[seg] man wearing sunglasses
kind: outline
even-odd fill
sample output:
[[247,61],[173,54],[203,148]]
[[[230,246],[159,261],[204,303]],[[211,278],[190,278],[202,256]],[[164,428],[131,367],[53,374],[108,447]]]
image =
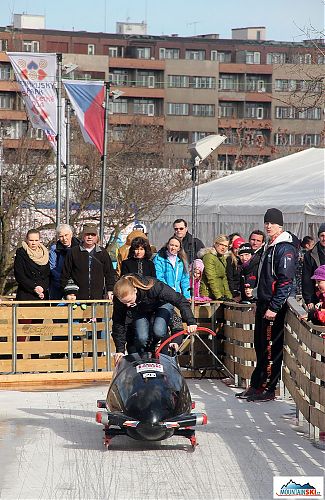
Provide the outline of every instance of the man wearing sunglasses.
[[187,256],[188,262],[190,263],[197,258],[197,254],[200,249],[206,247],[201,240],[197,238],[194,238],[194,248],[192,248],[192,235],[188,231],[188,227],[187,222],[183,219],[176,219],[173,224],[174,234],[177,238],[181,240],[182,244],[182,247],[185,252]]

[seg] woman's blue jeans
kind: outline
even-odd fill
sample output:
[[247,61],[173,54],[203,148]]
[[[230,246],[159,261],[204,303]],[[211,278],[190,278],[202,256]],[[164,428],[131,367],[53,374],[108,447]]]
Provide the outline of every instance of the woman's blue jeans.
[[[148,314],[137,318],[134,323],[135,331],[135,337],[134,342],[137,353],[145,352],[149,343],[156,345],[167,333],[167,329],[174,308],[172,304],[166,303],[161,306],[152,314]],[[150,334],[152,334],[152,339],[150,335]]]

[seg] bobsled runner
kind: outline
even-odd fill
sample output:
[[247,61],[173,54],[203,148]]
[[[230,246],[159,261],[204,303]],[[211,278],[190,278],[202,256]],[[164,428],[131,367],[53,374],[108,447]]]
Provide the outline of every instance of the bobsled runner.
[[159,346],[154,355],[148,352],[141,355],[137,353],[124,356],[119,362],[114,372],[106,400],[97,400],[97,407],[103,410],[96,412],[96,421],[104,426],[104,445],[108,448],[113,437],[120,435],[127,435],[135,440],[160,441],[169,438],[174,435],[189,438],[193,451],[197,444],[194,426],[207,424],[207,414],[193,412],[195,404],[192,400],[187,384],[181,373],[176,356],[170,356],[160,353],[162,348],[183,332],[178,332],[167,339]]

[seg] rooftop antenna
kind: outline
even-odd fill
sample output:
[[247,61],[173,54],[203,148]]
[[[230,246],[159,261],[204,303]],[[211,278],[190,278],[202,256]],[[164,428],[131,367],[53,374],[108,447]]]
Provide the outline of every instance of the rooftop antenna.
[[187,27],[192,26],[194,26],[194,35],[198,34],[197,33],[197,24],[201,24],[200,23],[199,21],[195,21],[193,22],[187,23]]

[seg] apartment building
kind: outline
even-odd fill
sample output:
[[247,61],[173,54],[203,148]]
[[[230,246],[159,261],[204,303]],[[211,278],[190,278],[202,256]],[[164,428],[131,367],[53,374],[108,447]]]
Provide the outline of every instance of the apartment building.
[[[232,30],[232,39],[222,39],[216,34],[189,37],[124,34],[121,25],[117,34],[47,30],[42,27],[25,27],[22,19],[16,18],[16,25],[0,28],[0,121],[5,131],[4,148],[16,147],[18,138],[26,131],[26,116],[6,51],[46,52],[62,53],[64,66],[74,65],[75,70],[69,73],[70,78],[109,79],[113,89],[121,89],[124,95],[110,104],[110,140],[118,140],[121,131],[138,119],[145,125],[154,124],[163,127],[166,146],[181,162],[187,155],[187,144],[213,133],[225,133],[228,139],[217,151],[212,162],[213,168],[228,172],[243,169],[311,146],[324,147],[324,52],[316,47],[323,41],[281,42],[265,40],[266,32],[265,27],[251,27]],[[41,131],[34,130],[29,133],[35,147],[42,136]]]

